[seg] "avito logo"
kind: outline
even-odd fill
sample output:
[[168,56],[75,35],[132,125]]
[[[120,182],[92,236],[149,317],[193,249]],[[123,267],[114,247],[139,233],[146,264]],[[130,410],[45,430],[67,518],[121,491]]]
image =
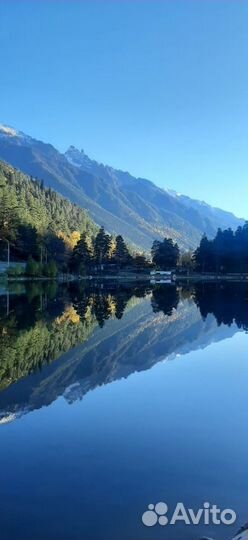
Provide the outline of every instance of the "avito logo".
[[237,518],[235,511],[229,508],[221,510],[216,504],[212,505],[208,502],[204,502],[203,507],[198,509],[195,511],[191,508],[186,508],[183,502],[178,502],[172,513],[170,519],[168,516],[169,506],[164,502],[159,502],[156,504],[149,504],[147,509],[142,516],[142,521],[145,526],[150,527],[158,524],[162,526],[170,525],[174,525],[179,522],[183,522],[187,525],[197,525],[201,522],[207,525],[212,524],[217,525],[221,524],[230,525],[234,524]]

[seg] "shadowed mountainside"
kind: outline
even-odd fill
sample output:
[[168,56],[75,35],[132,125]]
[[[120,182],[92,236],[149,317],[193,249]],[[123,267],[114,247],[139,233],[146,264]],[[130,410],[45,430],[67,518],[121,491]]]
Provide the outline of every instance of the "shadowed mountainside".
[[64,155],[51,145],[34,139],[20,132],[2,127],[0,129],[0,158],[26,173],[42,180],[49,186],[78,205],[88,210],[91,216],[96,223],[104,226],[111,234],[122,234],[129,243],[140,247],[148,251],[154,239],[161,239],[166,236],[171,238],[184,248],[195,248],[204,232],[212,238],[218,227],[226,228],[230,226],[234,229],[245,222],[228,212],[213,208],[205,203],[177,194],[171,190],[163,190],[148,180],[134,177],[127,173],[96,163],[83,153],[71,146]]

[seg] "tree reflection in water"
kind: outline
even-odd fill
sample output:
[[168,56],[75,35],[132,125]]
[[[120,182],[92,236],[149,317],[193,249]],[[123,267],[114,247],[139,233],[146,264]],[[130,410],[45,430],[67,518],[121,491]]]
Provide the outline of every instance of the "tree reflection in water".
[[[248,284],[219,284],[201,283],[188,288],[172,285],[158,285],[151,287],[148,283],[133,286],[117,283],[88,285],[71,283],[67,286],[59,286],[56,282],[16,284],[5,294],[0,295],[0,390],[6,388],[13,383],[53,362],[66,352],[78,345],[88,341],[97,327],[103,328],[108,320],[121,320],[125,312],[131,312],[145,298],[150,305],[154,314],[162,313],[168,318],[175,314],[179,304],[190,300],[198,309],[204,321],[209,314],[214,315],[218,325],[224,324],[229,326],[235,323],[238,328],[248,330]],[[146,324],[142,318],[140,326]],[[133,326],[139,323],[134,319]],[[142,347],[137,342],[135,346]]]

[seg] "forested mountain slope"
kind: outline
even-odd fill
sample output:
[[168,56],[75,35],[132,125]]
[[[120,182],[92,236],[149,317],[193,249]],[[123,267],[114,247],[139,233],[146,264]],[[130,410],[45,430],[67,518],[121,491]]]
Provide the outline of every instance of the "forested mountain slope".
[[22,133],[0,125],[0,158],[27,173],[44,181],[46,186],[49,186],[79,205],[89,211],[90,215],[96,223],[105,227],[107,231],[113,234],[122,234],[128,242],[149,251],[154,238],[160,239],[167,236],[178,242],[179,246],[185,248],[196,247],[203,233],[210,237],[214,236],[218,227],[224,228],[229,226],[235,229],[245,222],[230,213],[212,207],[203,202],[192,200],[188,197],[178,195],[171,190],[164,190],[158,187],[149,180],[136,178],[127,173],[100,164],[92,160],[72,146],[64,155],[51,145],[34,139]]
[[97,227],[91,219],[86,211],[79,207],[49,188],[45,188],[41,181],[37,181],[30,177],[16,170],[12,167],[3,162],[0,162],[0,234],[4,226],[8,229],[9,240],[14,235],[19,225],[24,226],[30,226],[36,229],[39,234],[44,235],[49,231],[55,235],[61,235],[69,238],[75,232],[86,232],[90,235],[96,233]]

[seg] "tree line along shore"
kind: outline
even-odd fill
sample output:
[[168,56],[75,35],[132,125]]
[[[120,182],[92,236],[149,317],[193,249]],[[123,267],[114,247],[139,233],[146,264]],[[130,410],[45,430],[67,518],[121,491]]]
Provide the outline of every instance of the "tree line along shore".
[[234,231],[230,228],[225,230],[218,229],[215,237],[210,239],[204,234],[198,246],[194,251],[180,251],[178,244],[169,238],[154,240],[150,253],[144,253],[136,247],[128,245],[121,235],[114,236],[107,233],[103,227],[98,228],[84,209],[80,208],[49,188],[45,188],[43,182],[30,178],[0,162],[0,261],[4,261],[8,278],[54,279],[62,275],[81,277],[94,276],[149,275],[152,270],[165,271],[172,271],[183,278],[183,276],[217,275],[226,276],[233,274],[244,276],[248,271],[248,222]]
[[180,279],[191,278],[213,279],[217,277],[229,279],[237,279],[241,276],[246,277],[248,273],[248,223],[233,232],[230,228],[223,231],[219,229],[214,239],[208,239],[204,234],[199,245],[195,251],[180,252],[178,245],[166,237],[163,241],[154,240],[150,256],[143,253],[130,253],[129,249],[121,235],[114,237],[105,232],[104,227],[100,228],[95,236],[89,236],[86,232],[82,233],[73,248],[58,260],[45,252],[47,258],[42,261],[43,253],[35,258],[30,255],[27,260],[26,264],[13,264],[7,267],[7,275],[10,279],[26,277],[31,278],[55,279],[59,276],[68,276],[82,278],[91,276],[112,277],[134,275],[150,276],[151,271],[164,271],[171,272]]

